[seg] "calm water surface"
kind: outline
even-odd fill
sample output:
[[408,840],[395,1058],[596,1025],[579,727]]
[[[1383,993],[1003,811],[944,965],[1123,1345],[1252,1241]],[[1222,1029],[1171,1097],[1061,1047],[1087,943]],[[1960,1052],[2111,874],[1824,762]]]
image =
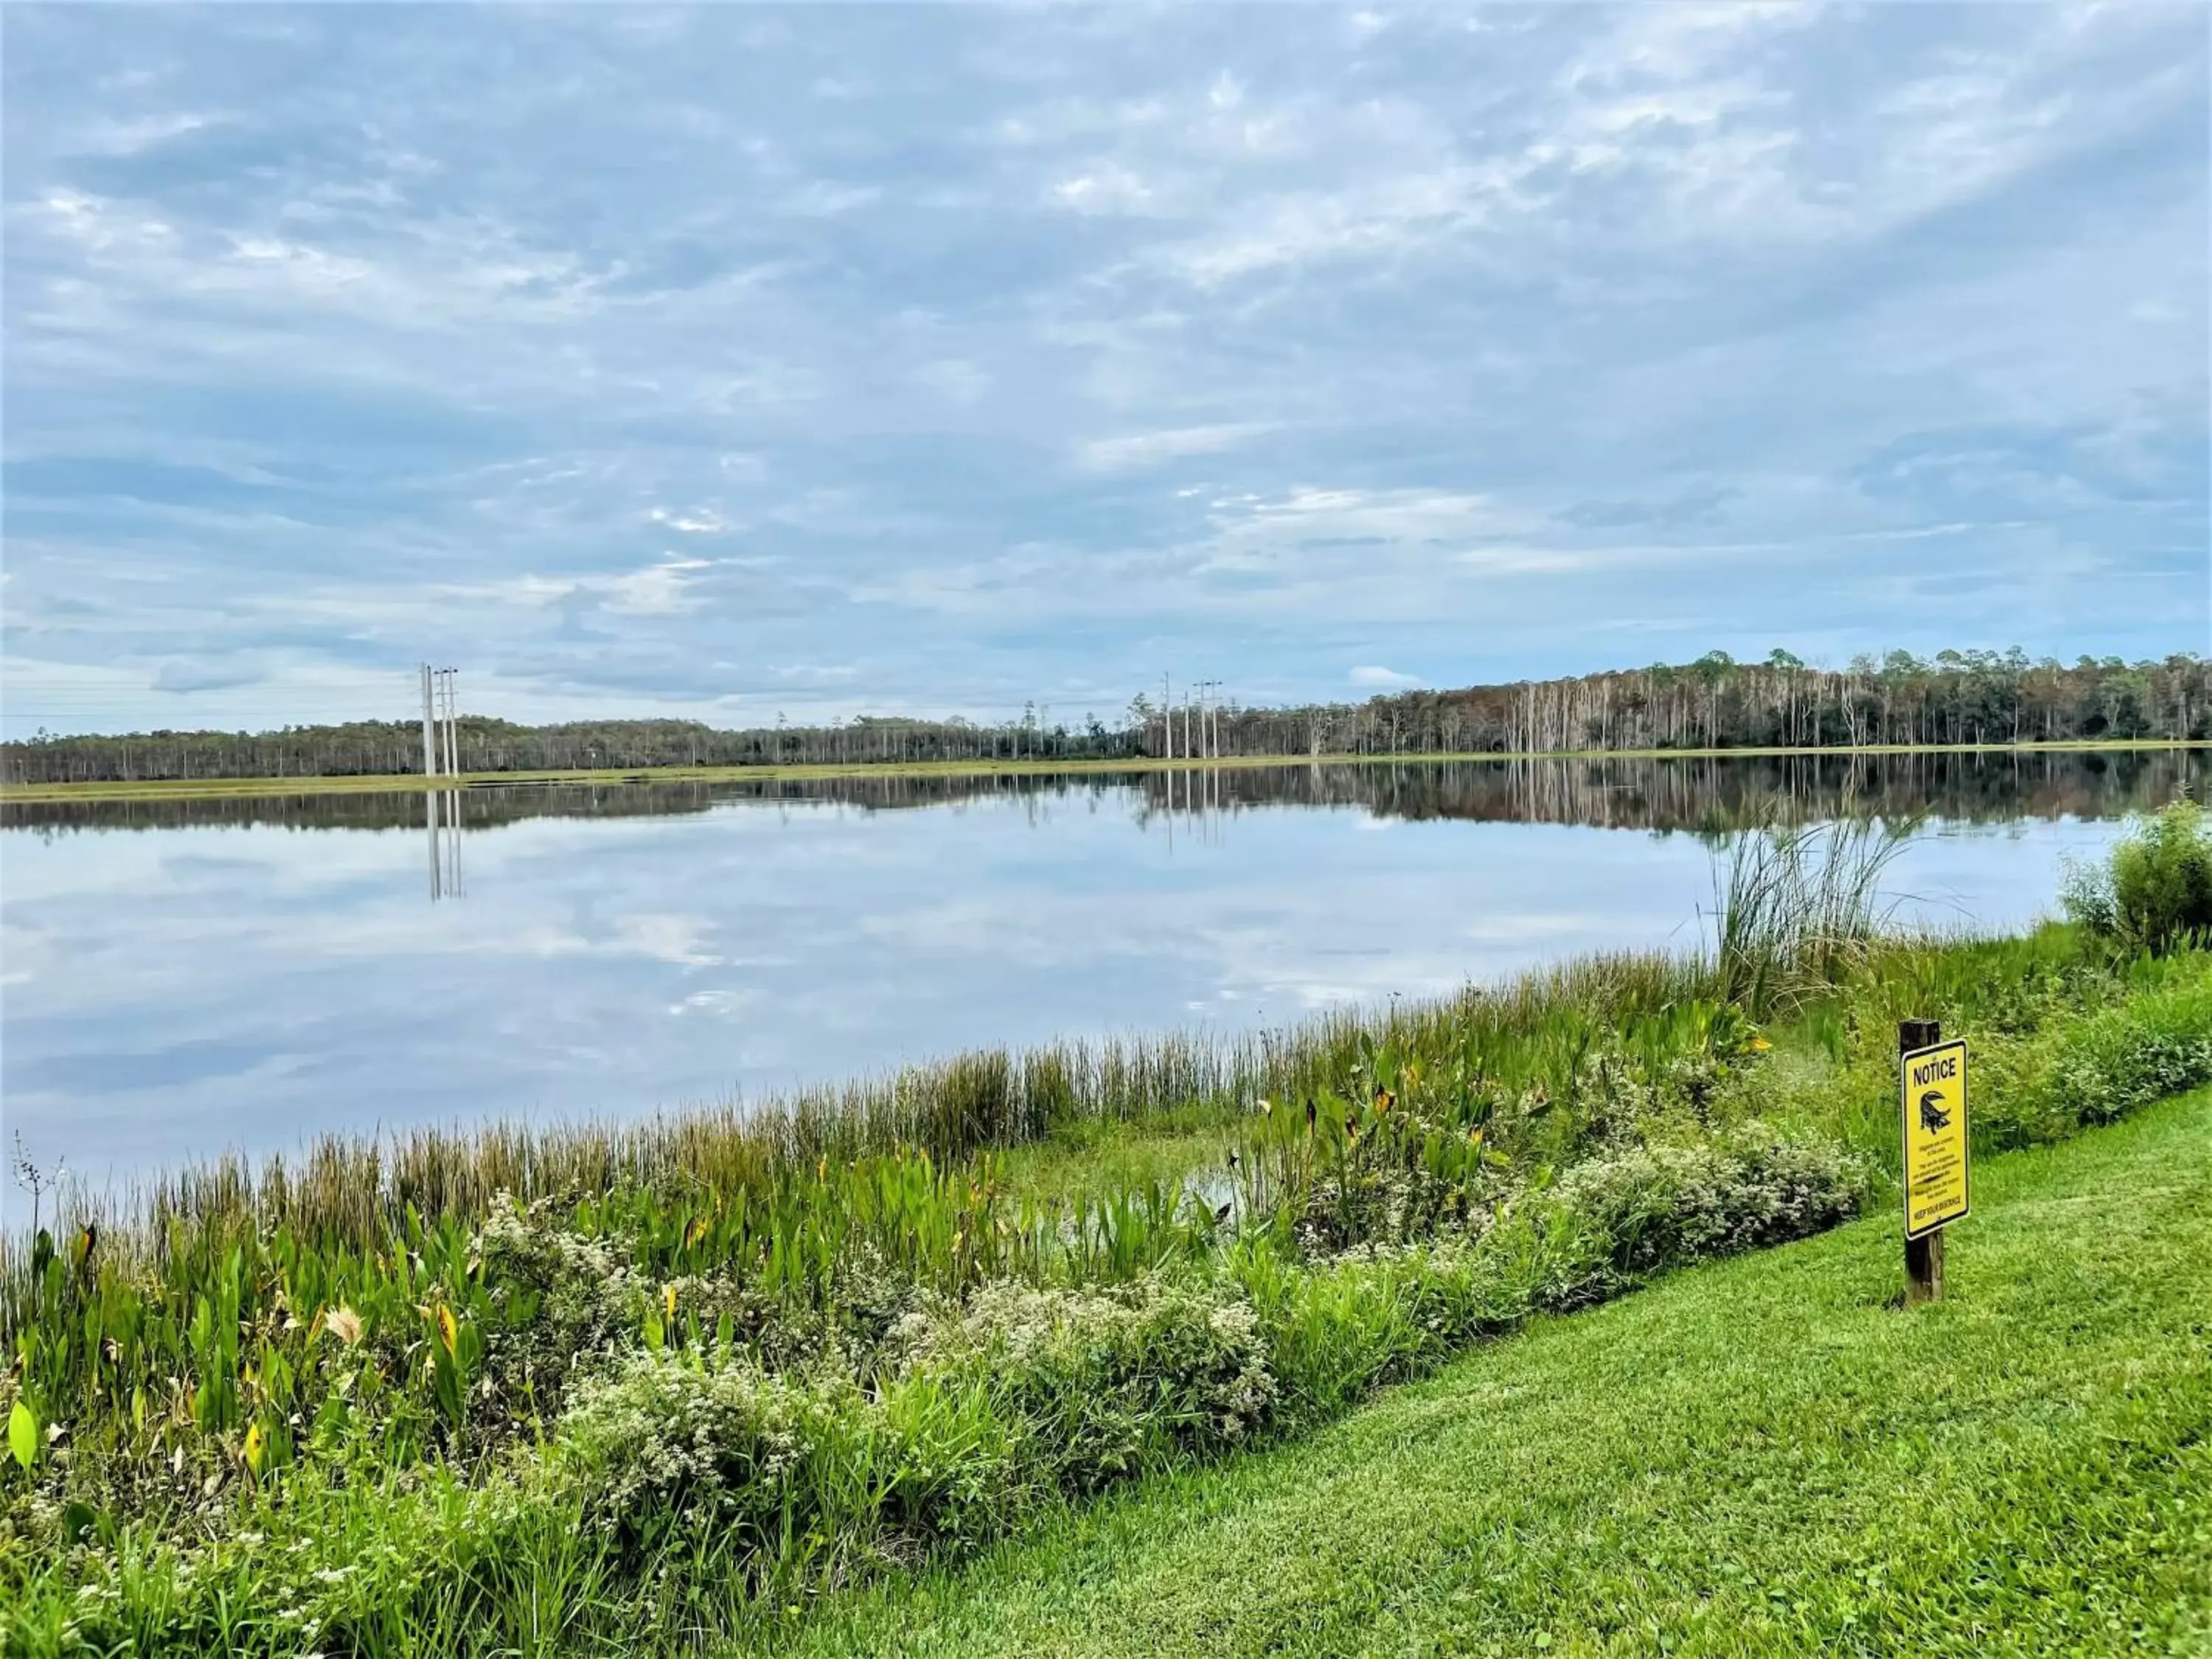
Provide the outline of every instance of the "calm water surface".
[[495,1115],[635,1115],[875,1070],[969,1047],[1136,1030],[1276,1024],[1333,1004],[1430,994],[1594,949],[1693,944],[1713,889],[1713,849],[1727,826],[1765,810],[1814,821],[1847,810],[1929,815],[1888,883],[1906,915],[1958,925],[2012,927],[2050,911],[2064,858],[2095,854],[2126,813],[2207,781],[2203,756],[1307,768],[1163,777],[466,791],[456,827],[429,829],[421,795],[5,809],[0,848],[0,1103],[32,1155],[97,1178],[228,1148],[276,1150],[319,1132]]

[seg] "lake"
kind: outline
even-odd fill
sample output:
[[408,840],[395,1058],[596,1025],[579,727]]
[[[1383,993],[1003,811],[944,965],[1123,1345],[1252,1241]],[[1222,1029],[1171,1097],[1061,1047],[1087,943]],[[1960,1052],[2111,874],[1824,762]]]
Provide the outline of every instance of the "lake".
[[320,1133],[498,1116],[627,1115],[767,1093],[979,1047],[1172,1027],[1276,1025],[1334,1004],[1427,995],[1592,950],[1698,944],[1728,828],[1769,813],[1800,822],[1866,811],[1922,822],[1887,883],[1904,918],[1940,926],[2010,929],[2053,911],[2064,860],[2096,854],[2127,814],[2206,785],[2207,756],[2172,752],[1299,766],[1198,774],[471,788],[434,805],[420,793],[9,806],[0,810],[0,1103],[30,1155],[98,1182],[230,1147],[264,1152]]

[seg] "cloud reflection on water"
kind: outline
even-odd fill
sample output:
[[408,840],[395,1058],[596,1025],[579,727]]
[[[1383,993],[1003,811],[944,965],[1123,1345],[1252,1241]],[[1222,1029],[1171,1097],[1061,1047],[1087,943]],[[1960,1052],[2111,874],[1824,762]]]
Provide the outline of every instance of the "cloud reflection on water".
[[[1391,817],[1358,804],[1267,806],[1173,822],[1147,786],[1115,781],[1047,799],[1004,794],[895,812],[834,803],[728,801],[674,816],[535,816],[465,831],[465,897],[427,902],[423,830],[189,826],[124,834],[7,835],[5,1039],[0,1069],[8,1123],[37,1154],[96,1177],[235,1146],[265,1152],[321,1131],[481,1117],[636,1114],[869,1072],[973,1046],[1199,1024],[1228,1028],[1281,1022],[1336,1003],[1433,994],[1589,950],[1692,946],[1714,888],[1711,851],[1697,836],[1559,823]],[[2070,816],[1988,824],[1937,821],[1893,869],[1909,918],[2017,926],[2051,908],[2064,855],[2094,853],[2114,826]]]

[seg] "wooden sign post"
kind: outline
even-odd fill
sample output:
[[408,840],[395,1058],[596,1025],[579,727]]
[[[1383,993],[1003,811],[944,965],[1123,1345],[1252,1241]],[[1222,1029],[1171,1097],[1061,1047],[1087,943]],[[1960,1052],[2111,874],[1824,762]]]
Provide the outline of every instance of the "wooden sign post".
[[1970,1212],[1966,1045],[1961,1039],[1943,1043],[1937,1021],[1901,1021],[1899,1030],[1903,1180],[1905,1228],[1905,1299],[1908,1304],[1942,1298],[1943,1291],[1943,1226]]

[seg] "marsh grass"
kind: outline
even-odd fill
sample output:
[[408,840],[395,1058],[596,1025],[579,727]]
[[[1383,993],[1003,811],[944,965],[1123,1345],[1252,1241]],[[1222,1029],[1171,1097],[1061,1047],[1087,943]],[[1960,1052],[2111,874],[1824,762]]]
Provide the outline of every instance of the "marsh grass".
[[1882,892],[1882,878],[1920,827],[1918,819],[1842,818],[1822,824],[1798,825],[1770,821],[1732,836],[1716,873],[1714,960],[1719,994],[1757,1019],[1797,1012],[1814,998],[1832,993],[1878,940],[1895,933],[1892,925],[1899,899]]
[[[410,1226],[480,1220],[501,1193],[526,1202],[641,1188],[659,1191],[762,1189],[857,1159],[922,1152],[939,1164],[1116,1126],[1234,1121],[1262,1097],[1302,1097],[1337,1083],[1375,1042],[1420,1052],[1449,1042],[1478,1046],[1516,1075],[1534,1076],[1569,1065],[1596,1030],[1712,995],[1710,970],[1692,958],[1625,953],[1559,964],[1441,1000],[1336,1010],[1296,1025],[1238,1033],[1194,1032],[1052,1043],[1020,1053],[987,1049],[872,1079],[628,1121],[586,1120],[540,1126],[506,1118],[472,1126],[422,1126],[382,1136],[323,1136],[299,1154],[208,1159],[109,1189],[76,1181],[50,1197],[67,1231],[95,1225],[104,1260],[143,1266],[195,1237],[282,1231],[316,1249],[374,1249]],[[0,1341],[15,1331],[5,1282],[0,1282]]]

